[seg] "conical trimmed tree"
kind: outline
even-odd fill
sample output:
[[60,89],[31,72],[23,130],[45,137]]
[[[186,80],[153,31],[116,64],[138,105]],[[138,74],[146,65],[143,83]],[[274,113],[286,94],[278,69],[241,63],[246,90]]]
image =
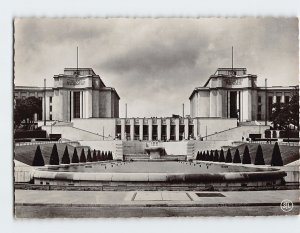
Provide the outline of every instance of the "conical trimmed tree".
[[102,161],[100,151],[99,149],[97,152],[97,159],[98,161]]
[[86,163],[86,158],[84,149],[82,147],[80,158],[80,162],[82,163]]
[[244,151],[242,159],[242,163],[245,164],[251,164],[251,159],[248,146],[246,145],[244,149]]
[[49,162],[50,165],[59,165],[59,158],[56,144],[54,144],[52,150],[50,157],[50,161]]
[[106,160],[110,159],[108,158],[108,154],[106,150],[104,156],[105,154],[105,160]]
[[211,161],[214,161],[214,154],[212,149],[210,152],[209,160]]
[[68,147],[66,146],[64,151],[63,156],[61,160],[61,164],[70,164],[70,159],[68,151]]
[[97,156],[96,150],[94,148],[93,153],[93,157],[92,158],[93,162],[97,162],[98,161]]
[[209,152],[207,151],[205,152],[204,153],[204,159],[205,161],[209,161]]
[[113,160],[113,158],[112,151],[109,151],[109,159],[112,160]]
[[265,161],[264,160],[262,148],[260,144],[259,144],[257,148],[255,160],[254,164],[257,165],[265,165]]
[[200,152],[198,151],[196,156],[196,160],[200,160]]
[[92,162],[92,158],[90,149],[88,149],[87,158],[87,162]]
[[230,148],[228,148],[225,161],[227,163],[232,163],[232,157],[231,153]]
[[214,157],[214,162],[218,162],[219,160],[219,155],[218,150],[215,150]]
[[205,160],[203,158],[203,155],[202,150],[199,155],[199,160],[201,161]]
[[234,163],[241,163],[241,161],[240,154],[238,148],[237,148],[234,155],[233,162]]
[[224,152],[222,148],[220,152],[219,162],[225,162]]
[[45,165],[41,150],[39,144],[36,149],[35,154],[33,161],[32,166],[43,166]]
[[102,156],[102,161],[105,161],[106,160],[104,151],[102,151],[101,158]]
[[278,143],[276,142],[273,149],[271,161],[271,166],[283,166],[283,162],[280,149]]
[[73,153],[72,159],[72,163],[79,163],[79,157],[78,156],[76,147],[75,146]]

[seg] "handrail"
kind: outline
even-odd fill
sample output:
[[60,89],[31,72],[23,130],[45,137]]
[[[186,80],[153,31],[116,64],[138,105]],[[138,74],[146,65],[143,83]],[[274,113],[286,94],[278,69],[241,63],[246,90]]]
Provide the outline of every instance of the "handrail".
[[50,144],[61,144],[66,143],[64,144],[73,143],[80,143],[77,141],[66,141],[68,142],[64,141],[37,141],[33,142],[17,142],[16,141],[15,146],[33,145],[37,145]]

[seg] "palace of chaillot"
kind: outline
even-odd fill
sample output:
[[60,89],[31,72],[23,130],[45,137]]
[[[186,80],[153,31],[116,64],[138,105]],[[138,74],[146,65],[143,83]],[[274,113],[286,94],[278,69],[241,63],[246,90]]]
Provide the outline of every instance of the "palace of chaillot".
[[[107,87],[99,74],[91,68],[75,68],[65,68],[62,74],[53,75],[54,84],[52,87],[14,86],[14,100],[20,100],[35,97],[41,100],[42,114],[34,114],[35,128],[15,137],[14,177],[16,193],[16,216],[21,217],[49,217],[56,213],[56,209],[68,202],[79,208],[89,208],[87,204],[80,201],[86,198],[101,211],[113,195],[104,199],[94,197],[100,190],[104,196],[107,191],[122,191],[113,203],[114,212],[93,212],[92,216],[125,216],[117,208],[128,208],[128,216],[144,216],[138,211],[150,206],[161,215],[157,202],[175,206],[179,203],[185,207],[220,204],[226,205],[231,194],[225,191],[288,190],[288,193],[278,194],[280,199],[268,199],[270,194],[261,194],[261,200],[274,205],[287,197],[297,205],[297,195],[296,191],[299,187],[299,137],[286,136],[282,131],[272,127],[271,115],[275,103],[289,103],[293,95],[299,91],[299,86],[267,86],[267,79],[264,86],[257,86],[257,75],[251,73],[245,68],[219,68],[209,77],[204,85],[195,87],[186,97],[190,100],[190,115],[184,115],[184,106],[182,114],[175,114],[169,117],[127,117],[127,108],[125,117],[119,116],[119,103],[120,97],[115,87]],[[37,208],[39,198],[33,201],[30,197],[36,192],[40,192],[40,197],[47,198],[48,208],[43,207],[43,212],[37,215],[27,210],[23,204]],[[71,209],[64,217],[85,216]],[[82,199],[72,195],[74,190],[81,191]],[[189,215],[204,215],[205,211],[196,212],[192,209]],[[180,216],[180,209],[173,212],[169,216]],[[281,213],[279,207],[274,208],[273,214]],[[242,215],[251,215],[245,207]],[[64,190],[57,199],[57,190]],[[151,212],[144,211],[145,216],[151,216]],[[252,199],[254,203],[249,203],[257,206],[257,200]],[[297,131],[295,125],[292,130]]]

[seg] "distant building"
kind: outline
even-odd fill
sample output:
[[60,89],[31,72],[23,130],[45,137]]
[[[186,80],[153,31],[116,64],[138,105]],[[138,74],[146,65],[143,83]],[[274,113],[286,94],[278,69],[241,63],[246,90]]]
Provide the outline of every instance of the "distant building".
[[219,68],[214,74],[210,76],[208,80],[203,87],[196,87],[190,96],[190,114],[192,118],[199,117],[203,117],[234,118],[238,119],[240,122],[269,119],[272,111],[272,104],[276,102],[288,102],[291,98],[293,91],[298,90],[298,86],[278,87],[257,87],[257,75],[247,74],[246,68]]
[[[119,118],[119,100],[120,98],[115,89],[111,87],[106,87],[99,75],[95,74],[92,68],[64,68],[64,74],[54,75],[54,88],[46,88],[46,93],[43,87],[34,87],[16,86],[14,92],[14,98],[26,98],[32,96],[42,99],[43,112],[46,111],[46,116],[46,120],[69,121],[76,118]],[[44,94],[45,92],[46,106],[46,110],[44,109]],[[42,120],[44,116],[44,113],[43,116],[39,116],[38,119]]]

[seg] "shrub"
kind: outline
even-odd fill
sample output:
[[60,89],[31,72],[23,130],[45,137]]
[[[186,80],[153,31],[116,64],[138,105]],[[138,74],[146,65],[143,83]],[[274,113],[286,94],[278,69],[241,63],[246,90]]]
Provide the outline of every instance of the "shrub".
[[221,150],[219,160],[219,162],[225,162],[224,152],[222,148]]
[[38,145],[36,150],[32,165],[33,166],[43,166],[45,165],[41,150],[39,145]]
[[199,160],[203,161],[204,160],[203,155],[203,153],[201,151],[199,155]]
[[232,163],[232,157],[231,153],[230,148],[228,148],[226,156],[226,158],[225,162],[228,163]]
[[106,160],[110,159],[108,158],[108,154],[106,150],[104,156],[105,154],[105,160]]
[[214,161],[214,154],[212,149],[210,152],[209,161]]
[[251,164],[251,159],[248,146],[246,145],[244,149],[244,151],[242,159],[242,163],[245,164]]
[[217,162],[219,161],[219,155],[218,150],[215,150],[214,156],[214,160],[212,161]]
[[209,161],[209,156],[208,152],[205,152],[204,150],[204,161]]
[[265,165],[265,161],[264,160],[262,148],[260,144],[259,143],[256,153],[256,155],[254,164],[257,165]]
[[93,157],[92,158],[93,162],[97,162],[98,161],[97,156],[96,150],[94,148],[93,153]]
[[109,160],[113,160],[112,151],[109,151]]
[[63,164],[70,164],[70,159],[67,146],[65,148],[61,162]]
[[101,154],[100,155],[100,150],[98,150],[97,155],[97,159],[98,161],[102,161]]
[[281,155],[281,153],[278,143],[276,142],[273,149],[271,161],[271,166],[283,166],[283,161]]
[[106,160],[104,151],[102,151],[101,158],[102,156],[102,161],[105,161]]
[[86,163],[86,158],[84,149],[82,147],[80,158],[80,162],[82,163]]
[[72,163],[79,163],[79,157],[78,156],[76,147],[75,146],[72,158]]
[[87,160],[87,162],[92,162],[92,158],[90,149],[88,149]]
[[241,163],[241,160],[238,148],[237,148],[234,155],[233,162],[234,163]]
[[200,152],[198,151],[196,156],[196,160],[200,160]]
[[52,150],[49,163],[51,165],[59,165],[59,158],[56,144],[54,144]]

